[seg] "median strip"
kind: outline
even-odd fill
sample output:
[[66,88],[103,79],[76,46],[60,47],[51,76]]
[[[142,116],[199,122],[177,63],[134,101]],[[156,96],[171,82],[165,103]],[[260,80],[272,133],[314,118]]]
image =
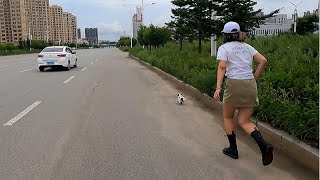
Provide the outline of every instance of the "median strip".
[[27,108],[19,114],[3,125],[4,126],[11,126],[18,121],[27,114],[41,103],[43,102],[41,101],[36,101],[36,102]]
[[69,82],[74,78],[75,78],[75,76],[71,76],[70,78],[63,82],[63,83],[67,84]]

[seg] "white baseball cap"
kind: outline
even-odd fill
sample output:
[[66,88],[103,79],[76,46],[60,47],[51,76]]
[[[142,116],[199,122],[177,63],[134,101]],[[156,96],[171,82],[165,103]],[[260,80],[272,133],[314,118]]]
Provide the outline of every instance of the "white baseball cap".
[[240,25],[238,23],[231,21],[225,24],[222,32],[225,33],[235,33],[240,31]]

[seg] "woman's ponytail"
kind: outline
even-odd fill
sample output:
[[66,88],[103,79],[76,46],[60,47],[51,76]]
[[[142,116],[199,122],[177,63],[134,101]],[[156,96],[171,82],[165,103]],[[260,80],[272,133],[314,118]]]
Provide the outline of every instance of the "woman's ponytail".
[[245,34],[246,33],[241,32],[237,32],[235,35],[235,40],[241,42],[245,42],[246,38],[247,38]]

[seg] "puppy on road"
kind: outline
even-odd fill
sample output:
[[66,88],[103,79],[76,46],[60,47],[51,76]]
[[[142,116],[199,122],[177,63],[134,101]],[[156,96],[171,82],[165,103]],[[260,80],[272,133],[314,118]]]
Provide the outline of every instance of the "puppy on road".
[[178,93],[178,103],[181,104],[181,105],[185,103],[185,97],[182,95],[184,94]]

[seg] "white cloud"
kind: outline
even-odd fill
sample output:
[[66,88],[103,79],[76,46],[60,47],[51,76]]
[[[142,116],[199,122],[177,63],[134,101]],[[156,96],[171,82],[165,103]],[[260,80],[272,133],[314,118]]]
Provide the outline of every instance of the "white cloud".
[[164,15],[160,16],[154,20],[155,21],[150,23],[151,25],[151,23],[157,26],[163,26],[171,20],[172,13],[171,13]]
[[[141,6],[142,4],[142,0],[91,0],[90,3],[93,3],[101,5],[108,7],[117,8],[124,8],[124,6],[122,5],[128,6],[133,8],[137,6]],[[147,6],[153,3],[154,3],[158,6],[166,6],[171,5],[171,1],[169,0],[144,0],[144,6]]]
[[96,27],[98,27],[98,32],[100,40],[101,39],[113,39],[115,37],[119,37],[123,32],[123,28],[118,21],[114,21],[116,22],[110,23],[100,22],[96,24]]

